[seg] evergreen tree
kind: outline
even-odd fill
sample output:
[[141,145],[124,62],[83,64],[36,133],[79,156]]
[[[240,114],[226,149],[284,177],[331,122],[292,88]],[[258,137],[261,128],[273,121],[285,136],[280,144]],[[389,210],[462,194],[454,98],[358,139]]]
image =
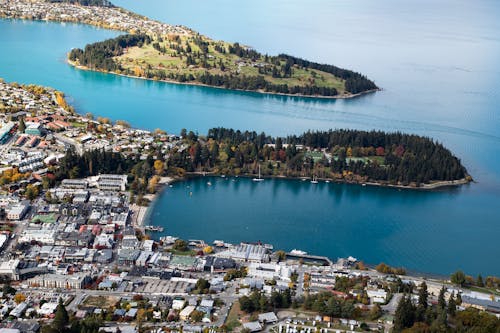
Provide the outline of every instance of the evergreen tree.
[[445,309],[446,307],[446,303],[445,296],[446,288],[443,286],[440,291],[438,298],[438,307],[441,309]]
[[26,129],[25,120],[24,122],[24,117],[22,117],[19,119],[18,130],[20,133],[24,133]]
[[428,293],[427,286],[425,282],[422,282],[422,283],[419,288],[418,293],[418,305],[416,311],[416,320],[419,321],[423,321],[425,320],[425,316],[426,310],[428,306]]
[[479,274],[476,281],[476,285],[479,287],[484,287],[484,284],[482,276]]
[[59,298],[59,302],[56,308],[54,319],[52,325],[55,331],[63,333],[66,329],[66,327],[69,323],[69,316],[67,311],[63,303],[62,298]]
[[400,301],[396,310],[394,321],[394,331],[399,332],[407,328],[412,327],[415,321],[415,309],[411,301],[410,296],[404,295]]
[[456,312],[456,303],[454,295],[454,293],[453,292],[450,296],[448,303],[448,314],[453,317],[455,316]]

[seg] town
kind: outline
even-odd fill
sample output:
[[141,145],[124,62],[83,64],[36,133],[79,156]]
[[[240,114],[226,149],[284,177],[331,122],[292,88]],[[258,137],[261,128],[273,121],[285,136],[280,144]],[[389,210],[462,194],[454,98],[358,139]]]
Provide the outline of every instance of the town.
[[83,23],[108,29],[131,32],[137,32],[139,31],[153,35],[166,35],[172,33],[180,35],[189,35],[192,33],[188,28],[179,26],[174,26],[149,19],[121,8],[112,6],[96,6],[88,7],[66,2],[54,2],[39,0],[34,1],[18,0],[12,1],[0,1],[0,18],[9,18],[50,21]]
[[[160,226],[145,226],[148,205],[163,186],[175,186],[174,180],[163,172],[167,166],[162,158],[189,148],[184,139],[189,134],[171,135],[159,130],[153,132],[131,128],[126,122],[77,114],[65,101],[64,94],[53,89],[33,85],[25,86],[1,81],[0,86],[0,165],[2,191],[0,195],[0,242],[1,256],[0,273],[3,285],[0,302],[1,332],[47,332],[59,325],[87,325],[88,332],[209,332],[222,331],[296,333],[370,331],[389,331],[394,327],[401,328],[401,309],[409,295],[410,304],[445,311],[456,326],[460,319],[460,314],[478,310],[497,319],[500,312],[499,279],[492,277],[472,279],[458,271],[449,280],[406,276],[404,269],[395,269],[383,264],[371,268],[352,257],[334,260],[308,254],[299,250],[281,251],[261,242],[232,244],[223,241],[183,240],[172,235],[155,239],[155,232]],[[119,155],[133,160],[135,164],[129,166],[121,159],[119,166],[98,165],[99,158],[117,160]],[[151,158],[155,169],[141,173],[136,166],[144,169]],[[74,161],[84,155],[86,174]],[[67,319],[61,323],[60,319],[65,312]]]

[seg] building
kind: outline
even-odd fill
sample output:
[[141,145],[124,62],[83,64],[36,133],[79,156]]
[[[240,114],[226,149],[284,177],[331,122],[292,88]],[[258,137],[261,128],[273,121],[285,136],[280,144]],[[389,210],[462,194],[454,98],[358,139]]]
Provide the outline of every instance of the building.
[[88,188],[88,181],[84,179],[64,179],[61,184],[61,187],[71,189],[84,189]]
[[10,208],[7,212],[7,219],[14,221],[22,220],[27,212],[29,208],[29,204],[19,203],[15,205],[10,207]]
[[23,231],[19,237],[19,243],[30,243],[33,241],[38,242],[44,244],[55,244],[55,230],[44,228],[41,229],[27,229]]
[[184,321],[188,320],[191,313],[197,308],[193,305],[188,305],[190,306],[186,306],[179,314],[179,318]]
[[244,328],[250,331],[251,332],[258,332],[262,330],[263,328],[261,324],[259,322],[255,321],[256,322],[248,322],[243,324],[243,328]]
[[259,278],[266,280],[271,280],[273,279],[289,281],[292,272],[292,268],[282,263],[274,264],[276,263],[251,263],[249,266],[248,275],[252,277]]
[[18,280],[19,278],[17,267],[18,268],[20,261],[20,260],[16,259],[12,259],[8,261],[2,261],[0,264],[0,275],[3,276],[7,276],[13,280]]
[[278,318],[274,312],[266,312],[268,313],[263,313],[258,315],[258,320],[260,323],[267,324],[273,324],[278,322]]
[[100,190],[109,191],[124,191],[126,190],[127,180],[127,175],[104,174],[103,175],[99,175],[98,182],[97,180],[97,185]]
[[26,134],[36,136],[42,136],[42,135],[44,132],[44,130],[41,124],[39,123],[28,123],[24,132]]
[[367,295],[370,299],[372,303],[379,303],[384,304],[387,300],[387,293],[386,291],[382,289],[374,290],[369,289],[365,292],[367,292]]
[[61,275],[53,274],[44,274],[27,280],[28,284],[33,287],[37,286],[45,288],[53,288],[76,289],[83,289],[86,283],[90,282],[90,277],[86,274]]
[[222,252],[217,256],[221,257],[230,258],[241,261],[261,263],[270,261],[269,250],[265,247],[261,245],[241,243],[241,244],[226,251]]

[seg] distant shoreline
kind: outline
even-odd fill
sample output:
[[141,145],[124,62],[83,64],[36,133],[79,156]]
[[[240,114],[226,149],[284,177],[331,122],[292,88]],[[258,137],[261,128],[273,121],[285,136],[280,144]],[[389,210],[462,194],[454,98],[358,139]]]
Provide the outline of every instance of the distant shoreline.
[[87,71],[116,75],[118,76],[136,79],[173,84],[214,88],[229,91],[250,92],[265,95],[272,95],[293,97],[317,99],[333,100],[340,99],[351,99],[383,90],[381,88],[369,90],[354,94],[345,94],[333,96],[314,95],[292,94],[281,93],[264,91],[265,90],[249,90],[228,88],[204,84],[199,82],[181,82],[173,80],[163,79],[165,80],[156,79],[124,74],[114,72],[95,69],[92,69],[86,66],[78,65],[67,58],[66,60],[69,65],[77,69]]

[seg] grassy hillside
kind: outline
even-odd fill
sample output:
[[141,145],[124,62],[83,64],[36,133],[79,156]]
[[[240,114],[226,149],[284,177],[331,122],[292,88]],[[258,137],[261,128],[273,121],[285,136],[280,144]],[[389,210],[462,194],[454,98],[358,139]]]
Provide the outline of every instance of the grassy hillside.
[[221,41],[215,41],[199,34],[185,35],[152,36],[140,35],[126,35],[86,46],[85,50],[75,49],[69,54],[69,59],[77,64],[95,69],[158,80],[167,80],[186,83],[201,84],[232,89],[311,96],[340,97],[348,97],[356,94],[379,89],[372,81],[358,73],[333,66],[315,63],[283,54],[276,56],[263,55],[250,48]]

